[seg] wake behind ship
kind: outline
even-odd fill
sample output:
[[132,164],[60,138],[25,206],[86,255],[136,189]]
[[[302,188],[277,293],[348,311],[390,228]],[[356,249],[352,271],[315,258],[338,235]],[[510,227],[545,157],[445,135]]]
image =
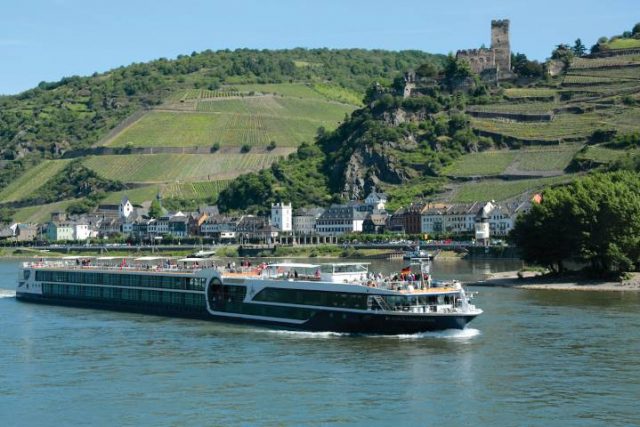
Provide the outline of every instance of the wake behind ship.
[[408,268],[395,276],[369,273],[367,263],[302,264],[298,263],[264,264],[258,267],[220,268],[214,265],[208,266],[206,260],[189,258],[173,261],[159,257],[142,257],[131,260],[109,257],[95,259],[70,257],[62,260],[25,262],[19,274],[16,296],[20,301],[147,313],[161,315],[257,324],[294,330],[379,334],[407,334],[448,329],[461,329],[483,311],[469,302],[469,297],[458,281],[435,285],[423,267],[415,274]]

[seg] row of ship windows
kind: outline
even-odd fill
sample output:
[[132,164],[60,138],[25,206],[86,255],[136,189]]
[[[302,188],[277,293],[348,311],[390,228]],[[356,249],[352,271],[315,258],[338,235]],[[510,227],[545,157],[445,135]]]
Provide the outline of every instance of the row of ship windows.
[[307,290],[279,289],[274,288],[266,288],[254,297],[254,301],[274,302],[294,304],[333,307],[362,309],[366,308],[367,295],[353,294],[344,293],[338,294],[330,292]]
[[36,271],[36,281],[92,284],[114,286],[147,287],[187,290],[204,291],[206,280],[205,278],[149,275],[123,274],[84,272],[50,271]]
[[43,283],[43,294],[49,296],[73,298],[97,300],[131,301],[134,302],[169,305],[176,306],[205,307],[204,295],[200,294],[196,294],[172,292],[148,290],[127,289],[93,286],[82,286],[47,283]]

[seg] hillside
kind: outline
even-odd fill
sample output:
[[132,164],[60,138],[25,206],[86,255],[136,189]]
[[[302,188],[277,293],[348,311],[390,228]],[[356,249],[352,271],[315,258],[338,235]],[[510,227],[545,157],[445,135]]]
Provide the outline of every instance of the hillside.
[[[519,79],[513,84],[473,91],[456,90],[452,92],[425,79],[425,95],[404,99],[390,87],[371,99],[366,107],[356,112],[334,132],[322,136],[316,143],[314,168],[309,168],[308,160],[294,156],[261,173],[256,179],[244,178],[235,181],[221,194],[220,203],[223,208],[258,209],[270,201],[293,200],[296,205],[312,204],[313,200],[300,191],[291,191],[301,186],[299,177],[303,170],[312,171],[302,175],[308,188],[315,188],[314,198],[318,199],[318,188],[323,188],[325,201],[361,197],[374,187],[389,194],[391,208],[407,204],[416,198],[460,202],[509,199],[546,186],[569,182],[586,171],[612,167],[615,162],[636,157],[639,151],[636,135],[640,132],[640,56],[622,51],[617,56],[574,58],[564,73],[555,78]],[[235,193],[264,195],[257,199],[234,198]]]
[[[417,51],[395,52],[357,50],[301,49],[270,51],[241,49],[234,51],[207,51],[179,57],[175,60],[161,59],[143,64],[135,64],[86,77],[70,77],[54,83],[41,83],[38,87],[15,96],[0,96],[0,207],[21,206],[35,188],[54,178],[62,159],[77,158],[104,177],[118,179],[139,196],[138,203],[159,191],[171,197],[203,199],[215,198],[218,190],[226,185],[227,180],[243,173],[265,167],[281,156],[289,154],[303,141],[312,141],[318,128],[334,129],[345,116],[358,107],[365,89],[375,80],[384,81],[404,69],[428,61],[440,62],[443,58]],[[177,162],[167,160],[167,156],[176,153],[183,155]],[[30,182],[26,187],[19,183]]]
[[[611,38],[590,56],[577,56],[563,44],[551,56],[562,70],[555,77],[543,76],[542,67],[520,54],[512,56],[517,79],[496,85],[474,75],[463,61],[411,51],[399,52],[353,50],[224,51],[206,52],[123,67],[89,77],[72,77],[56,83],[43,83],[37,88],[14,97],[0,97],[0,145],[2,157],[0,173],[0,214],[5,219],[36,220],[56,209],[89,209],[98,202],[113,203],[126,194],[138,205],[160,193],[170,206],[190,208],[202,202],[219,203],[222,209],[262,210],[272,202],[289,199],[295,206],[316,205],[361,197],[373,188],[389,193],[391,209],[421,199],[458,202],[512,199],[549,185],[563,184],[588,171],[636,164],[640,126],[640,52],[611,42],[628,38]],[[93,176],[100,194],[80,201],[74,188],[40,206],[42,194],[53,183],[62,181],[71,160]],[[418,69],[416,96],[403,99],[404,71]]]

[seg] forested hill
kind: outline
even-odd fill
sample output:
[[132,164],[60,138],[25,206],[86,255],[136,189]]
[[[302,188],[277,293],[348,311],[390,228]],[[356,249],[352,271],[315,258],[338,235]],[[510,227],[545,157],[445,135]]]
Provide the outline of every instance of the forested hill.
[[233,85],[265,83],[302,83],[308,85],[321,85],[325,92],[347,91],[349,103],[359,102],[367,86],[373,81],[386,81],[404,70],[426,62],[441,63],[444,57],[417,51],[394,52],[378,50],[344,49],[298,49],[288,50],[252,50],[248,49],[195,52],[171,60],[163,58],[146,63],[136,63],[86,77],[73,76],[64,78],[57,82],[42,82],[35,88],[14,96],[0,96],[0,192],[12,181],[46,159],[58,159],[67,151],[92,146],[133,113],[156,107],[172,97],[179,97],[196,89],[213,93],[217,90],[234,90]]
[[206,51],[170,60],[162,58],[151,62],[134,64],[87,77],[68,77],[53,83],[42,82],[35,88],[14,96],[0,96],[0,155],[3,160],[13,160],[35,154],[48,158],[54,157],[69,149],[90,146],[109,130],[135,110],[160,104],[166,98],[179,90],[199,88],[213,90],[225,85],[248,83],[327,82],[362,93],[373,80],[388,80],[395,74],[428,61],[441,62],[444,58],[417,51],[392,52],[377,50],[371,51],[356,49],[335,50],[327,49],[257,50],[242,49],[233,51]]

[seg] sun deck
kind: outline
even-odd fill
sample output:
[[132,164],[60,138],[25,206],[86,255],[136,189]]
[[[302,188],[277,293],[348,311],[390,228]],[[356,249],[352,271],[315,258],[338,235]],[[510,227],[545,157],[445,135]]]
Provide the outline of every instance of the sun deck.
[[210,268],[217,269],[216,264],[207,265],[202,258],[197,260],[203,265],[186,262],[193,259],[178,259],[174,265],[170,258],[162,257],[142,257],[131,259],[120,257],[78,257],[72,256],[62,258],[58,260],[44,260],[25,262],[23,264],[23,268],[33,268],[33,269],[86,271],[123,272],[159,273],[166,274],[179,274],[183,275],[190,274]]
[[[411,280],[407,278],[416,276],[400,275],[392,276],[370,273],[365,267],[370,263],[340,263],[318,264],[292,263],[276,263],[272,264],[265,264],[255,267],[240,267],[222,270],[223,277],[234,279],[252,279],[297,282],[301,283],[308,282],[314,282],[344,284],[398,292],[402,294],[411,295],[454,293],[459,292],[460,284],[454,281],[450,282],[433,283],[429,280]],[[355,271],[349,267],[356,267]]]

